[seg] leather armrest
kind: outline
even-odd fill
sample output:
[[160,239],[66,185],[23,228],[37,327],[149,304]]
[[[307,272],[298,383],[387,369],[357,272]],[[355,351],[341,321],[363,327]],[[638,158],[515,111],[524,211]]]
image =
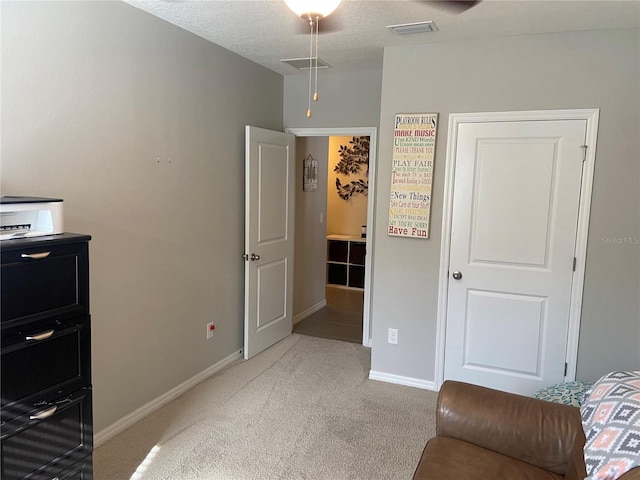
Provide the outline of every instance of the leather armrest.
[[620,480],[640,480],[640,467],[636,467],[623,475],[618,479]]
[[453,437],[540,467],[558,474],[565,475],[577,434],[582,433],[580,412],[578,408],[508,393],[474,385],[452,381],[446,381],[441,388],[438,399],[436,422],[436,435]]
[[579,432],[577,432],[565,475],[565,480],[584,480],[587,476],[584,454],[584,448],[586,440],[582,427]]

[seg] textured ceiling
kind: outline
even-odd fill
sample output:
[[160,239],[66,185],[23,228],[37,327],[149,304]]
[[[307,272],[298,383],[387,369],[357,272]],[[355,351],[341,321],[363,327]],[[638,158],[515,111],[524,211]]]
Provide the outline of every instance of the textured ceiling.
[[[340,24],[340,31],[320,35],[318,56],[338,71],[378,68],[382,65],[383,48],[404,45],[449,42],[485,37],[618,28],[638,28],[640,24],[640,0],[612,1],[567,0],[555,1],[533,0],[486,0],[464,13],[456,14],[443,7],[442,2],[422,2],[410,0],[345,0],[331,16],[331,20]],[[280,59],[309,57],[309,40],[307,35],[298,32],[304,27],[303,21],[290,11],[282,0],[124,0],[130,4],[191,32],[283,75],[299,73],[292,67],[281,63]],[[385,29],[387,25],[418,22],[432,20],[438,28],[437,32],[407,36],[397,36]]]

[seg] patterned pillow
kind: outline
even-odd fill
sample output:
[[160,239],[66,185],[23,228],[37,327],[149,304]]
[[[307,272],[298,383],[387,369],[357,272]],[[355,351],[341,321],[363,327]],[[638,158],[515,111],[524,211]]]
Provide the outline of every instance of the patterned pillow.
[[632,372],[612,372],[599,379],[589,391],[581,408],[582,422],[586,437],[584,453],[589,479],[598,480],[614,480],[635,467],[640,467],[640,371]]
[[561,403],[578,407],[580,406],[585,395],[591,386],[593,384],[580,381],[574,381],[572,382],[560,383],[537,391],[532,397],[556,403]]

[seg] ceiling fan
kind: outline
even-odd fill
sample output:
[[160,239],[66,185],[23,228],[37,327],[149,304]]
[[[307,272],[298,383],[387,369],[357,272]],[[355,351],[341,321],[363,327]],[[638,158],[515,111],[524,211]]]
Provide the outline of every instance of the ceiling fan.
[[[309,71],[309,100],[308,109],[306,115],[309,119],[312,115],[311,105],[312,77],[312,68],[315,72],[315,91],[313,94],[313,101],[318,101],[317,83],[318,69],[318,40],[320,20],[323,20],[323,28],[324,26],[324,19],[336,9],[342,0],[284,0],[287,6],[300,17],[304,19],[308,25],[307,30],[310,34]],[[315,35],[315,56],[313,51],[314,39]]]
[[[297,34],[309,34],[310,30],[309,25],[309,21],[315,21],[315,17],[309,18],[308,12],[317,9],[307,6],[311,4],[316,3],[331,5],[336,4],[331,11],[320,16],[317,23],[318,35],[336,32],[343,30],[345,26],[342,16],[328,14],[334,11],[341,2],[335,0],[314,2],[311,0],[284,0],[290,9],[297,13],[299,17],[295,26],[295,30]],[[437,9],[455,14],[461,14],[479,4],[483,0],[412,0],[414,3],[427,4],[435,9]],[[291,6],[296,3],[295,7]]]
[[479,4],[483,0],[413,0],[419,3],[428,4],[436,8],[447,11],[457,14],[462,13]]
[[[329,16],[340,4],[342,0],[284,0],[285,4],[305,22],[305,29],[310,35],[309,70],[309,101],[307,115],[308,119],[312,116],[311,99],[318,101],[317,83],[318,69],[318,37],[321,31],[325,33],[342,30],[342,26],[339,17]],[[421,3],[428,3],[434,7],[448,10],[455,13],[461,13],[475,6],[483,0],[412,0]],[[312,70],[315,70],[315,90],[312,97]],[[315,56],[313,49],[315,36]]]

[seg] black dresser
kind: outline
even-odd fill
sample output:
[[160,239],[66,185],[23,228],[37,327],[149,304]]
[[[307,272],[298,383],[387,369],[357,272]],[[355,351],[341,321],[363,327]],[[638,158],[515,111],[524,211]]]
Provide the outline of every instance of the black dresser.
[[28,479],[33,480],[92,480],[92,453],[93,447],[90,333],[88,243],[91,236],[65,233],[58,235],[0,241],[0,269],[1,367],[0,442],[1,464],[0,477],[4,480]]

